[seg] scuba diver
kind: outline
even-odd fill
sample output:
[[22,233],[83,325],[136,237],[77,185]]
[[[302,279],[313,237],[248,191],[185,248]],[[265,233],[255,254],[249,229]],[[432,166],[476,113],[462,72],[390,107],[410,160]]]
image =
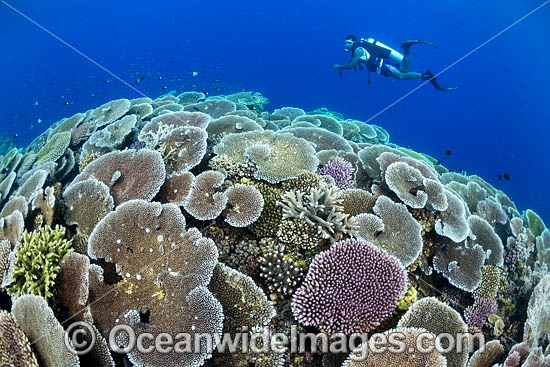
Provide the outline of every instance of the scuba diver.
[[[416,79],[429,80],[434,87],[440,91],[453,91],[457,87],[449,88],[441,87],[433,73],[429,69],[424,73],[410,71],[410,47],[416,44],[425,44],[437,48],[435,44],[420,40],[411,40],[403,42],[400,47],[404,50],[402,54],[380,42],[371,38],[358,40],[355,36],[349,34],[344,43],[345,47],[345,51],[351,53],[351,58],[348,63],[341,65],[337,64],[333,65],[333,69],[340,71],[344,69],[352,69],[356,70],[357,66],[362,71],[364,66],[369,72],[375,72],[380,75],[387,77],[392,77],[401,80],[411,80]],[[369,74],[369,85],[370,83],[370,73]]]

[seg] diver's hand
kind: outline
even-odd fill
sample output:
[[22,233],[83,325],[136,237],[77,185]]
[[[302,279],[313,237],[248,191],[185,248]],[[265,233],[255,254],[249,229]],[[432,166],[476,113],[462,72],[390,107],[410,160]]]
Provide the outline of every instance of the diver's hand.
[[332,67],[333,70],[337,70],[341,69],[341,66],[338,64],[334,64]]

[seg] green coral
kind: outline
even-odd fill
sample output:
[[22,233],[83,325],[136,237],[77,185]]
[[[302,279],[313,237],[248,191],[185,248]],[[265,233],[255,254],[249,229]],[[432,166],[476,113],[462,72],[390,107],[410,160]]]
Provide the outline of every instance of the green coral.
[[0,171],[1,171],[8,167],[9,165],[18,153],[19,152],[18,148],[14,147],[4,156],[2,158],[0,162]]
[[525,214],[525,215],[529,229],[532,231],[535,236],[540,236],[542,233],[546,228],[546,227],[540,216],[530,209],[528,209]]
[[35,167],[37,167],[44,163],[51,161],[55,161],[61,157],[69,146],[71,141],[71,132],[61,132],[56,134],[55,134],[50,138],[45,146],[40,150],[38,154],[38,158],[34,164]]
[[11,296],[18,297],[24,294],[35,294],[43,297],[49,302],[53,297],[55,280],[60,269],[60,263],[67,255],[73,251],[72,244],[72,240],[68,240],[64,239],[65,233],[65,228],[57,225],[55,228],[47,227],[43,227],[30,233],[26,232],[23,235],[23,239],[21,245],[16,251],[16,259],[13,266],[13,282],[7,291]]

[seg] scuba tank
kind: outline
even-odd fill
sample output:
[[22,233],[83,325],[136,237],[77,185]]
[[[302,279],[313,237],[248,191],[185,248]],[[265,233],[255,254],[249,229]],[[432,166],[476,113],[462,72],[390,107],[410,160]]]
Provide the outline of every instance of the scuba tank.
[[372,38],[362,39],[360,41],[361,46],[364,46],[369,52],[373,53],[370,49],[374,49],[374,53],[378,54],[383,55],[383,58],[389,59],[398,64],[401,64],[404,56],[399,52],[384,44]]

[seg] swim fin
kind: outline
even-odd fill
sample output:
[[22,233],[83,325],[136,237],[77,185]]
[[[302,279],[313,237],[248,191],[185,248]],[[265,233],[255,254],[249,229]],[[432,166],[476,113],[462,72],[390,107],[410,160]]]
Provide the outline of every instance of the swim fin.
[[437,90],[442,91],[453,91],[457,89],[457,87],[445,88],[440,85],[437,80],[434,74],[429,70],[427,70],[422,76],[422,80],[429,80],[431,83]]
[[401,48],[405,51],[403,52],[408,53],[411,46],[415,45],[416,44],[426,44],[433,47],[437,49],[439,49],[439,47],[432,43],[426,41],[420,40],[407,40],[409,41],[405,41],[401,44]]

